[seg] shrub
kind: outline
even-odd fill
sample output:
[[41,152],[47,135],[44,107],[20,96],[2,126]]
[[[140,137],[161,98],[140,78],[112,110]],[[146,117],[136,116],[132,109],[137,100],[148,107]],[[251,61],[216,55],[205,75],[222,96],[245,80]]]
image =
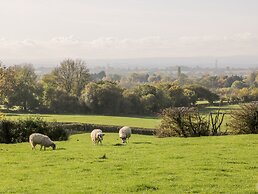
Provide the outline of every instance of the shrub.
[[12,129],[14,125],[14,123],[10,121],[2,120],[0,122],[0,143],[11,143],[12,141]]
[[209,129],[209,123],[204,117],[200,116],[199,112],[195,109],[193,108],[182,107],[178,107],[180,108],[172,108],[164,109],[161,114],[162,120],[159,129],[157,129],[156,134],[160,137],[166,137],[177,136],[181,137],[200,136],[208,135],[210,134]]
[[64,129],[62,127],[55,123],[48,123],[44,121],[40,118],[39,117],[33,118],[35,117],[31,117],[24,120],[13,121],[1,120],[0,123],[0,143],[13,143],[24,142],[28,141],[29,135],[33,133],[41,133],[49,136],[53,141],[67,140],[69,136],[69,133]]
[[240,105],[240,108],[231,112],[231,120],[229,124],[229,125],[234,133],[239,134],[258,134],[258,102],[253,102],[251,103]]

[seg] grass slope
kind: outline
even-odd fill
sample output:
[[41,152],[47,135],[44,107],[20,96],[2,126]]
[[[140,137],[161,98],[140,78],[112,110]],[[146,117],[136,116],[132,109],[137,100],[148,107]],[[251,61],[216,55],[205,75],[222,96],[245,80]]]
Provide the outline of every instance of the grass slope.
[[[258,181],[258,135],[225,136],[217,137],[183,138],[167,138],[161,139],[153,136],[133,135],[129,143],[124,146],[119,146],[120,140],[116,137],[119,135],[110,133],[106,134],[103,145],[97,146],[92,145],[88,132],[87,134],[73,135],[68,142],[57,142],[58,149],[53,152],[50,148],[46,151],[32,151],[30,147],[29,143],[23,143],[10,145],[0,144],[0,153],[1,157],[0,164],[1,168],[0,193],[120,193],[255,193]],[[100,159],[105,154],[108,159]]]

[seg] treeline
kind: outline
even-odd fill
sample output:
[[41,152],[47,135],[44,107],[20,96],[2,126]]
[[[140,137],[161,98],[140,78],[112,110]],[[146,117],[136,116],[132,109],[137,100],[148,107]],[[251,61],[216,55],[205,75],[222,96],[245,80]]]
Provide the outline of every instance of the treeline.
[[252,71],[246,70],[245,76],[232,74],[230,75],[211,75],[207,74],[198,76],[191,76],[191,74],[186,74],[179,72],[175,75],[168,71],[167,74],[155,72],[156,73],[149,73],[137,72],[128,74],[123,76],[115,74],[110,74],[106,75],[104,71],[97,74],[94,74],[93,78],[96,80],[106,80],[118,82],[122,86],[128,88],[134,87],[140,84],[151,84],[165,82],[171,82],[178,81],[180,86],[184,86],[193,84],[201,86],[210,90],[215,93],[219,95],[222,102],[235,103],[240,103],[254,101],[258,101],[258,71]]
[[[68,59],[63,61],[51,72],[40,77],[36,73],[32,65],[16,65],[8,67],[0,66],[0,98],[1,102],[8,110],[15,107],[21,110],[26,111],[45,113],[83,113],[106,114],[132,114],[145,115],[160,112],[163,108],[173,107],[190,106],[195,105],[197,100],[206,100],[211,103],[216,100],[219,100],[219,96],[202,86],[190,84],[182,85],[176,80],[168,82],[162,81],[142,84],[138,84],[129,88],[122,87],[119,81],[110,81],[103,79],[106,76],[99,74],[90,74],[85,62],[81,60],[76,60]],[[95,78],[102,75],[102,79]]]

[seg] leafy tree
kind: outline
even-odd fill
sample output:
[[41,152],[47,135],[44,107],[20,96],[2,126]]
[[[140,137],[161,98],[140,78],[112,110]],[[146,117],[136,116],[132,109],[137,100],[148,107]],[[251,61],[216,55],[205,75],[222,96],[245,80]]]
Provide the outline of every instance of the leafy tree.
[[257,73],[258,72],[251,72],[247,77],[245,81],[249,84],[249,86],[253,85],[256,81]]
[[203,87],[198,85],[190,85],[185,88],[187,88],[195,92],[196,95],[198,99],[202,100],[204,99],[206,100],[211,104],[214,102],[212,101],[219,100],[219,96],[216,94],[212,92],[206,88]]
[[105,71],[100,71],[99,73],[95,73],[90,75],[91,76],[91,80],[95,81],[95,82],[103,80],[104,77],[105,79],[106,75]]
[[238,94],[240,98],[242,101],[243,102],[247,102],[251,100],[250,92],[248,88],[243,88],[238,90]]
[[114,82],[120,82],[121,78],[121,76],[117,74],[108,74],[104,80]]
[[123,113],[130,114],[142,114],[143,112],[143,107],[141,101],[140,96],[133,91],[131,90],[124,90],[122,96],[123,94],[123,102],[121,110]]
[[144,83],[148,82],[148,78],[149,76],[148,74],[138,73],[132,73],[128,78],[129,81],[139,83]]
[[0,102],[1,100],[3,104],[5,104],[9,101],[7,99],[9,95],[11,95],[14,91],[16,82],[15,78],[15,74],[13,68],[9,67],[8,68],[1,65],[0,63]]
[[80,103],[79,99],[75,96],[70,95],[66,92],[62,90],[57,89],[52,87],[45,87],[44,92],[43,101],[43,105],[47,110],[44,111],[48,111],[56,113],[79,113],[86,110],[81,110],[83,109],[83,105],[81,104]]
[[154,74],[148,77],[148,82],[160,82],[161,80],[161,76],[159,75]]
[[258,88],[253,88],[251,91],[250,96],[251,94],[252,100],[257,101],[258,99]]
[[82,93],[81,100],[81,101],[85,103],[93,113],[115,114],[119,113],[121,106],[121,105],[123,98],[122,94],[122,90],[116,83],[110,82],[105,81],[105,82],[94,83],[92,82],[87,85],[86,86]]
[[247,86],[245,84],[243,81],[239,81],[237,80],[233,82],[231,86],[233,88],[237,89],[241,89]]
[[66,59],[60,63],[60,66],[58,67],[52,72],[55,78],[56,83],[59,88],[70,94],[80,97],[82,91],[87,83],[89,82],[90,78],[89,70],[88,69],[85,62],[81,60],[77,59],[77,60],[70,59]]
[[240,76],[235,75],[227,77],[226,77],[224,85],[224,87],[231,87],[232,84],[236,81],[243,81],[243,78]]
[[142,85],[139,85],[134,88],[133,87],[133,92],[139,96],[143,109],[144,113],[148,114],[149,113],[154,113],[158,112],[163,108],[164,98],[163,92],[158,88],[154,86],[146,84]]
[[37,76],[32,65],[28,65],[19,66],[17,65],[10,68],[12,68],[12,72],[14,72],[14,82],[12,90],[13,92],[8,95],[7,98],[7,103],[8,107],[17,106],[21,106],[25,111],[29,109],[31,110],[34,109],[38,108],[39,104],[38,96],[41,95],[37,92],[41,91],[37,89]]

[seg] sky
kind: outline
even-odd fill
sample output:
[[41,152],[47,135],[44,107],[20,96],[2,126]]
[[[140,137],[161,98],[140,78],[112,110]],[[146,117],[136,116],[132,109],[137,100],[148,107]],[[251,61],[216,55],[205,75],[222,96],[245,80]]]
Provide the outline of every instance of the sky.
[[68,0],[0,0],[0,60],[4,62],[12,61],[21,62],[69,58],[98,59],[146,58],[151,57],[205,57],[210,56],[214,57],[233,56],[258,56],[258,0],[252,0],[147,0]]

